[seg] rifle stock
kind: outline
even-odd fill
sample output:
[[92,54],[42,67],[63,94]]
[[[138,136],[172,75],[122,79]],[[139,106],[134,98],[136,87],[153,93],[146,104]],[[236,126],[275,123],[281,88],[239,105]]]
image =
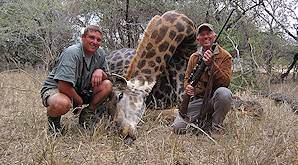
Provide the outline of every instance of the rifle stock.
[[184,93],[182,97],[181,107],[180,105],[179,109],[179,113],[182,118],[187,119],[188,119],[187,115],[187,111],[188,105],[190,101],[191,96],[186,93]]

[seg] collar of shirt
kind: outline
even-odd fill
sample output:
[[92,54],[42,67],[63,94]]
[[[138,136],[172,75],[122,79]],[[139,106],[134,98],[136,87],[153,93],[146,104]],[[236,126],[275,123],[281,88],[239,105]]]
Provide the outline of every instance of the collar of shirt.
[[[83,48],[83,44],[80,42],[79,44],[81,48],[83,58],[84,57],[85,59],[86,55],[85,52]],[[92,57],[94,55],[93,53]],[[95,55],[97,52],[96,50],[96,52]],[[90,55],[90,57],[91,57],[91,56]]]
[[[218,44],[217,44],[213,52],[213,55],[219,54],[219,48]],[[204,54],[203,49],[203,47],[199,47],[198,52],[199,55],[203,55]]]

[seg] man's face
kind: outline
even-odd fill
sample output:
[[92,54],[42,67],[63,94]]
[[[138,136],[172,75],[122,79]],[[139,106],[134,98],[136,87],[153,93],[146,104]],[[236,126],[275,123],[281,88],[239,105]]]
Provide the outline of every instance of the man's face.
[[96,31],[88,31],[86,35],[82,35],[81,39],[83,44],[83,46],[85,53],[90,55],[95,53],[96,51],[99,47],[101,45],[102,37],[101,33]]
[[203,27],[203,28],[199,34],[198,33],[197,39],[198,43],[205,49],[210,49],[212,45],[212,44],[214,41],[216,36],[215,32],[211,31],[208,27]]

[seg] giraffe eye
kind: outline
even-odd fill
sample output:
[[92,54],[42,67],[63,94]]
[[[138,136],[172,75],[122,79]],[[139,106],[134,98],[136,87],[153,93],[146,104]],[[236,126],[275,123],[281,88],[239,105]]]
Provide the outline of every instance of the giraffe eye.
[[117,96],[117,100],[120,101],[123,97],[123,92],[119,93]]

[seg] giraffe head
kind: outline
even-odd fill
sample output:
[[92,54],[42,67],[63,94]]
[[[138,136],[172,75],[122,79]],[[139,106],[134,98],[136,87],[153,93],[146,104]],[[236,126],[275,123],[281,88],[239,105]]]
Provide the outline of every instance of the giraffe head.
[[153,82],[149,83],[148,81],[142,81],[134,78],[129,81],[127,81],[124,77],[114,74],[110,76],[114,84],[114,88],[112,94],[111,99],[108,103],[109,111],[112,117],[112,120],[117,127],[119,132],[122,137],[130,137],[134,139],[136,138],[136,127],[141,118],[142,117],[146,107],[145,103],[145,99],[148,95],[155,83]]
[[161,16],[155,16],[149,23],[145,30],[143,38],[139,44],[135,54],[131,61],[128,69],[126,73],[125,87],[118,88],[115,82],[114,85],[114,89],[112,98],[110,102],[112,105],[111,111],[112,117],[116,124],[119,126],[120,134],[126,137],[128,136],[134,138],[136,137],[136,128],[146,108],[145,100],[162,73],[165,71],[174,54],[184,56],[183,50],[188,48],[187,45],[193,45],[195,42],[195,28],[192,21],[184,15],[170,10]]

